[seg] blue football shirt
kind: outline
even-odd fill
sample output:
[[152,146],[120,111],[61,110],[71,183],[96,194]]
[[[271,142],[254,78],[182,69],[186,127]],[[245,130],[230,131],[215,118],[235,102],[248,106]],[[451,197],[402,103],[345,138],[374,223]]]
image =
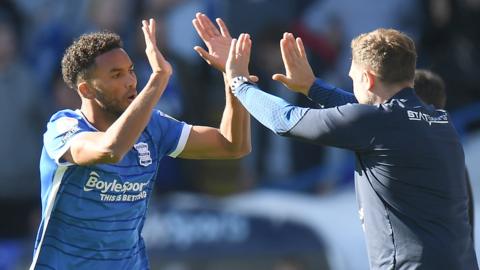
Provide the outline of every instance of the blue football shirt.
[[154,111],[148,124],[133,147],[118,164],[100,164],[88,166],[80,166],[67,162],[61,158],[68,149],[73,138],[82,132],[97,131],[85,118],[81,111],[64,110],[54,114],[48,123],[40,163],[41,183],[42,219],[37,236],[31,269],[148,269],[148,261],[141,233],[159,162],[164,155],[175,157],[181,153],[187,141],[191,126],[178,121],[159,111]]

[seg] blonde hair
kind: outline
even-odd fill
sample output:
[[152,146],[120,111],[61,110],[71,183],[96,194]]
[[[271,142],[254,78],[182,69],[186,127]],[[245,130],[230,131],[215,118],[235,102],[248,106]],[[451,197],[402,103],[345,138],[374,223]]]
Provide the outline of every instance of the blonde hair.
[[392,84],[408,81],[413,81],[415,73],[416,61],[416,51],[414,43],[407,35],[397,30],[380,28],[371,32],[362,34],[351,41],[352,55],[352,60],[357,64],[372,70],[379,79],[385,83]]

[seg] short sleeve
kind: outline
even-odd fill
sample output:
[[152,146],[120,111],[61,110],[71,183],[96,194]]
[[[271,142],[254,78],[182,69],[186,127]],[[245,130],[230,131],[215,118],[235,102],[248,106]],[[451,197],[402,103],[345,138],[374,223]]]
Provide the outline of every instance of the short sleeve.
[[183,150],[186,144],[191,129],[191,125],[186,124],[185,122],[179,121],[172,117],[160,111],[157,110],[152,113],[152,119],[150,124],[153,140],[157,142],[159,151],[161,155],[167,155],[174,158],[178,156]]
[[61,158],[70,147],[73,138],[82,132],[87,131],[92,131],[92,129],[84,119],[74,111],[68,110],[64,110],[53,115],[47,125],[47,130],[44,134],[44,146],[47,153],[57,164],[67,166],[72,165],[71,163],[64,161]]

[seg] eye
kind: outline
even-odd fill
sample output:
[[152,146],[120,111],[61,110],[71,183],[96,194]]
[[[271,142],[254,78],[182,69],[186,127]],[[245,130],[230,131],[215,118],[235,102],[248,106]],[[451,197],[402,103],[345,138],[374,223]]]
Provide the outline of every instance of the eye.
[[114,73],[111,77],[114,79],[116,79],[120,77],[120,73],[118,72],[116,73]]

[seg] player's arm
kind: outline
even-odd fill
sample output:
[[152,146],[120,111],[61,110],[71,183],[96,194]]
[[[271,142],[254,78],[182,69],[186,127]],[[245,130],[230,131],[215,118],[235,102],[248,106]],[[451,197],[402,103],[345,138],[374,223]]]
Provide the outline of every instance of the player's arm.
[[353,94],[335,86],[327,83],[321,79],[317,78],[310,88],[308,92],[308,98],[320,105],[324,108],[329,108],[344,105],[350,103],[358,103],[358,102]]
[[142,29],[145,37],[146,47],[146,54],[153,71],[147,84],[141,92],[128,107],[122,115],[104,132],[83,132],[72,138],[69,148],[63,156],[66,161],[80,165],[100,163],[115,163],[121,160],[125,154],[129,151],[144,129],[149,121],[154,107],[163,93],[165,89],[172,71],[170,64],[166,61],[156,45],[155,28],[155,21],[151,19],[147,23],[144,19]]
[[[223,74],[225,83],[225,95],[226,103],[219,128],[208,127],[204,126],[192,126],[189,136],[185,146],[179,157],[183,158],[198,159],[217,159],[238,158],[248,154],[251,150],[250,125],[250,116],[237,99],[232,94]],[[207,16],[198,12],[192,22],[195,29],[208,48],[208,52],[200,46],[193,47],[208,64],[222,72],[225,72],[225,63],[228,56],[228,52],[232,38],[224,22],[220,19],[216,20],[218,28],[213,24]]]
[[[225,65],[227,60],[232,39],[227,26],[221,18],[217,18],[216,21],[218,29],[213,23],[204,13],[196,13],[196,17],[192,21],[192,23],[199,36],[208,48],[208,51],[199,46],[195,46],[194,50],[211,66],[223,73],[225,73]],[[254,82],[258,82],[258,77],[253,75],[248,78]]]
[[284,33],[283,37],[280,42],[281,54],[285,69],[286,74],[273,74],[272,79],[281,82],[288,88],[296,92],[306,95],[313,101],[327,108],[343,105],[349,103],[357,103],[357,101],[353,94],[341,89],[328,84],[322,80],[315,77],[308,61],[304,46],[302,40],[298,37],[295,39],[292,33]]
[[378,116],[375,106],[356,104],[347,104],[333,108],[323,109],[312,109],[295,106],[280,98],[267,93],[261,90],[254,84],[243,83],[236,86],[234,90],[236,96],[252,116],[256,118],[260,123],[275,133],[282,136],[294,138],[315,144],[338,147],[353,150],[364,150],[369,148],[374,140],[371,134],[375,134],[376,129],[379,121],[373,119]]
[[184,149],[179,156],[180,158],[197,159],[230,159],[243,157],[251,152],[250,123],[250,116],[238,100],[232,94],[226,82],[225,89],[226,103],[219,128],[203,126],[192,126],[189,136]]
[[[226,76],[236,96],[248,111],[262,124],[277,134],[285,136],[293,137],[314,143],[341,147],[354,150],[367,148],[371,142],[371,138],[368,137],[370,133],[362,132],[363,128],[372,131],[370,117],[373,113],[374,107],[356,104],[352,110],[352,104],[334,108],[314,110],[313,109],[297,107],[288,103],[282,99],[264,92],[254,85],[247,82],[239,82],[234,78],[244,77],[248,76],[248,67],[249,55],[242,53],[242,48],[250,44],[244,45],[240,43],[242,39],[248,38],[248,35],[241,34],[238,43],[233,39],[228,58],[226,65]],[[301,125],[301,129],[296,127]]]

